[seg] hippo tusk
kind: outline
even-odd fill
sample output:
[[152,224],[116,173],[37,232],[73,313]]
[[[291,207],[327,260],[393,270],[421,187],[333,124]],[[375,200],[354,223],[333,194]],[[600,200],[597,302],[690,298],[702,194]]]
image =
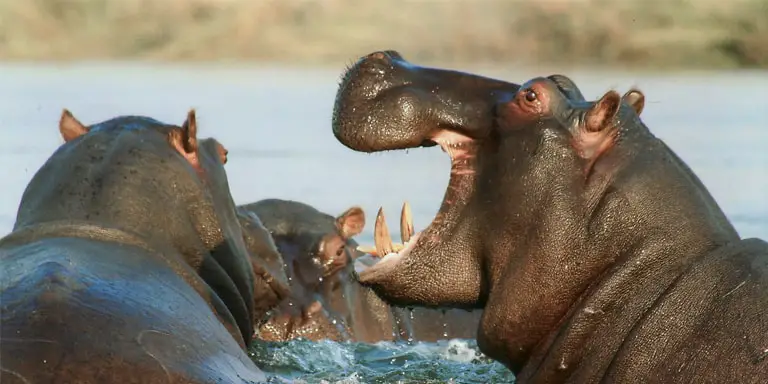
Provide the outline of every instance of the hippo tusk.
[[356,249],[360,252],[372,255],[378,257],[383,257],[391,253],[395,253],[399,252],[405,248],[405,244],[410,240],[415,232],[410,206],[406,201],[401,212],[401,235],[402,243],[393,243],[391,239],[383,212],[383,208],[380,208],[376,218],[374,232],[374,240],[375,246],[369,246],[359,245]]
[[400,228],[401,234],[401,239],[403,244],[406,244],[411,238],[414,233],[414,228],[413,219],[410,206],[406,200],[403,205],[401,212]]
[[380,257],[393,252],[393,245],[386,222],[382,207],[380,207],[375,221],[374,234],[374,241],[377,253]]

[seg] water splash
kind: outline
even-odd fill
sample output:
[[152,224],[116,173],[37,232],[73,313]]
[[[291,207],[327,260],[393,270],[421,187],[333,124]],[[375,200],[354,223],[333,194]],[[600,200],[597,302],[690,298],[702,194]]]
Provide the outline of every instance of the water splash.
[[448,329],[448,325],[446,317],[447,312],[444,308],[442,311],[441,309],[441,316],[443,331],[443,337],[448,338],[449,334]]
[[[404,342],[380,342],[375,344],[355,343],[339,343],[327,340],[316,342],[298,339],[287,342],[256,343],[250,354],[259,367],[269,374],[300,383],[327,383],[342,384],[393,383],[514,383],[514,375],[502,365],[489,359],[478,351],[475,340],[442,340],[436,343],[415,342],[410,345]],[[282,383],[286,381],[275,377],[271,383]]]
[[[396,307],[390,307],[390,311],[393,322],[393,336],[396,341],[406,340],[408,343],[412,343],[414,339],[412,320],[413,318],[412,309],[408,309]],[[409,317],[404,313],[407,311],[411,311]]]

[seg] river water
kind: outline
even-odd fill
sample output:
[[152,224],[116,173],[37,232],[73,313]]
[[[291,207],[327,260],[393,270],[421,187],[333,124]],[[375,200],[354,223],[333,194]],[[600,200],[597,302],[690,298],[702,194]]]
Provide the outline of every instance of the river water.
[[[69,108],[83,123],[90,124],[123,114],[141,114],[181,125],[190,106],[196,108],[200,137],[214,136],[229,149],[228,174],[234,199],[239,204],[273,197],[303,201],[334,215],[355,204],[363,207],[371,224],[380,205],[387,211],[393,236],[399,239],[397,219],[403,200],[411,203],[417,231],[430,222],[439,207],[448,179],[449,159],[437,148],[370,154],[352,152],[337,142],[330,132],[330,116],[340,69],[306,69],[251,67],[162,66],[90,63],[73,65],[0,65],[0,164],[0,236],[11,230],[21,193],[35,172],[62,141],[56,127],[62,108]],[[707,186],[743,237],[768,237],[768,72],[661,74],[638,74],[614,72],[565,72],[579,84],[587,98],[597,98],[613,87],[621,93],[636,85],[646,93],[646,107],[642,117],[649,127],[686,161]],[[259,345],[251,353],[264,370],[308,382],[369,383],[412,382],[513,383],[513,376],[502,366],[480,355],[473,340],[448,340],[437,343],[381,343],[376,345],[296,342]],[[475,70],[480,73],[521,82],[541,74],[534,71]],[[371,243],[373,226],[369,224],[357,241]]]

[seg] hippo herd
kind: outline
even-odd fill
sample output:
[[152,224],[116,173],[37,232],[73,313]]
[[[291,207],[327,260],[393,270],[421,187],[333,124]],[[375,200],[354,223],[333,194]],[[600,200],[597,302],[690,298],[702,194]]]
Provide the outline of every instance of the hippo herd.
[[587,100],[571,78],[556,74],[517,84],[463,72],[414,65],[394,51],[378,51],[361,58],[343,74],[333,109],[332,132],[338,141],[353,151],[368,152],[439,146],[451,157],[450,181],[435,219],[422,232],[415,232],[408,204],[403,205],[400,222],[401,243],[393,243],[381,209],[374,222],[374,247],[360,246],[354,239],[366,226],[365,212],[356,205],[334,216],[297,201],[270,199],[237,206],[230,193],[226,170],[228,150],[214,138],[199,138],[194,109],[179,126],[143,116],[121,116],[87,126],[65,109],[58,126],[64,142],[34,175],[23,193],[12,232],[0,240],[0,381],[4,383],[260,383],[269,380],[247,354],[251,344],[296,339],[368,342],[407,339],[433,341],[448,337],[477,339],[479,350],[513,370],[519,383],[768,383],[768,243],[760,239],[742,239],[693,171],[642,122],[645,94],[634,88],[622,94],[610,90],[597,100]]

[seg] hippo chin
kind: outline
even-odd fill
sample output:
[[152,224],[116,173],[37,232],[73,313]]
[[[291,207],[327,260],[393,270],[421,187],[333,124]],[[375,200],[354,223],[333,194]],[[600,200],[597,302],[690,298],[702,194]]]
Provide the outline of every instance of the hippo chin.
[[333,132],[340,142],[354,150],[369,152],[439,144],[452,159],[450,184],[435,220],[398,250],[386,236],[385,228],[376,229],[377,253],[383,257],[376,265],[360,269],[358,279],[387,301],[397,305],[445,306],[485,308],[477,337],[481,351],[512,369],[519,382],[615,382],[646,383],[719,382],[764,383],[768,375],[768,243],[759,239],[742,239],[702,183],[678,156],[650,132],[640,118],[645,96],[636,89],[621,95],[612,90],[596,101],[586,101],[573,82],[561,74],[534,79],[520,86],[468,74],[417,67],[393,52],[378,52],[363,58],[349,70],[338,92],[334,111]]
[[[288,289],[276,277],[253,273],[269,269],[248,253],[225,180],[226,149],[213,139],[198,141],[194,110],[181,127],[140,116],[124,116],[86,127],[65,110],[59,126],[65,142],[33,176],[22,197],[13,232],[0,240],[0,300],[3,304],[0,326],[0,380],[4,383],[76,382],[81,383],[257,383],[267,379],[246,354],[256,317],[263,317]],[[277,292],[270,304],[256,297],[269,291]]]

